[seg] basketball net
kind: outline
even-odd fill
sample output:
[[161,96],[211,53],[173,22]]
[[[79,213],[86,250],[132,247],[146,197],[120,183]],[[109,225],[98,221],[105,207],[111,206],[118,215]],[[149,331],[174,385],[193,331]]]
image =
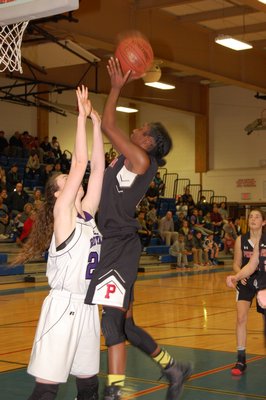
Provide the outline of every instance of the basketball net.
[[23,34],[27,26],[29,21],[22,22],[16,23],[10,25],[6,25],[0,26],[0,73],[7,69],[11,72],[18,71],[22,74],[21,59],[21,46],[22,42]]

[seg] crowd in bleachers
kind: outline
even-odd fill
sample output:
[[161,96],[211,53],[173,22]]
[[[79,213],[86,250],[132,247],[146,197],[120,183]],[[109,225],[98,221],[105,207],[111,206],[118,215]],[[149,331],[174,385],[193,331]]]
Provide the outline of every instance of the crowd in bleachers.
[[52,137],[51,142],[47,136],[40,142],[38,138],[31,135],[26,131],[22,133],[16,132],[7,140],[3,129],[0,133],[0,240],[11,240],[16,241],[18,245],[23,244],[27,239],[34,221],[36,210],[41,206],[43,199],[44,187],[49,177],[55,172],[69,173],[71,153],[67,151],[62,152],[58,140],[56,136]]
[[209,203],[203,195],[196,202],[191,194],[189,187],[185,187],[184,193],[176,198],[163,198],[164,188],[164,184],[159,171],[151,183],[145,196],[140,203],[136,213],[136,217],[139,223],[139,234],[143,248],[149,246],[153,238],[157,238],[157,243],[164,245],[169,247],[169,254],[176,257],[176,268],[182,267],[206,265],[217,265],[219,252],[222,251],[228,255],[232,255],[236,238],[244,232],[241,226],[241,222],[239,218],[233,219],[229,216],[226,202],[216,203]]

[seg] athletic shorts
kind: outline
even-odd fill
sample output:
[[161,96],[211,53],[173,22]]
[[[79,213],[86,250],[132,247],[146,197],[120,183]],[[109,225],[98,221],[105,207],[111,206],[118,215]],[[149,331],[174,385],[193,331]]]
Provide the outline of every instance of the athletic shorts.
[[84,304],[84,295],[80,295],[72,294],[67,291],[51,290],[49,295],[45,299],[43,303],[32,350],[28,371],[33,376],[59,383],[67,381],[69,374],[82,376],[84,375],[91,376],[99,373],[100,347],[100,328],[98,307]]
[[85,301],[88,304],[97,304],[128,309],[130,304],[133,300],[133,287],[137,277],[139,262],[141,251],[141,245],[139,237],[137,233],[133,232],[118,236],[108,237],[103,239],[101,250],[101,256],[100,261],[93,274]]
[[[255,286],[254,285],[254,278],[249,278],[246,285],[244,285],[240,282],[238,282],[237,286],[237,290],[236,301],[238,301],[242,300],[250,302],[252,305],[252,302],[255,296],[256,296],[257,290]],[[256,300],[256,304],[257,312],[260,313],[264,314],[264,310],[263,308],[259,306],[258,302]]]

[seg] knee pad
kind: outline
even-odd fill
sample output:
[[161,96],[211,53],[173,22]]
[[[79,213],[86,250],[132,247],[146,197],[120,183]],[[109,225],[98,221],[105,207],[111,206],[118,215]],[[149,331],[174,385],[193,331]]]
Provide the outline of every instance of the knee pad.
[[109,307],[103,307],[102,317],[101,324],[102,332],[105,338],[106,347],[112,346],[124,342],[126,338],[124,331],[125,315],[125,311],[121,310],[117,308]]
[[129,342],[136,347],[137,347],[149,355],[153,354],[157,347],[157,344],[149,334],[139,327],[134,324],[133,318],[126,318],[125,323],[125,331],[126,337]]

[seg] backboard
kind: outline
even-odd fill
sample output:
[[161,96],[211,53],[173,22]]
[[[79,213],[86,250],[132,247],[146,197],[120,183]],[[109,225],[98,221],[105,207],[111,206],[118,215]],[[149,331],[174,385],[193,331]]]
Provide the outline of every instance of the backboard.
[[37,19],[59,14],[77,9],[79,8],[79,0],[0,0],[0,25],[7,25],[19,22]]

